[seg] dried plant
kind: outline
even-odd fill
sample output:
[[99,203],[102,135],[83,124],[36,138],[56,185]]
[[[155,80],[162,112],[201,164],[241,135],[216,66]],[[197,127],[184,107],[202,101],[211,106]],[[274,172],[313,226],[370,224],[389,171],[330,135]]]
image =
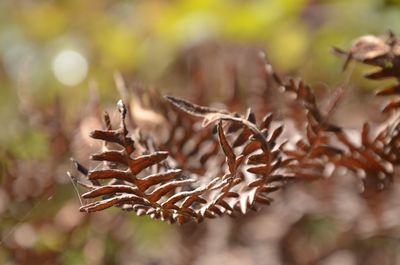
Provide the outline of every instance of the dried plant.
[[[116,104],[120,115],[119,126],[113,126],[108,113],[104,115],[105,130],[93,130],[90,137],[104,142],[102,152],[91,155],[91,159],[102,163],[90,170],[74,160],[76,167],[82,176],[69,173],[72,180],[89,190],[80,197],[86,200],[101,197],[101,199],[84,203],[80,209],[85,212],[93,212],[116,206],[128,211],[133,210],[139,215],[148,215],[153,218],[181,224],[191,221],[201,222],[205,218],[214,218],[226,214],[230,216],[246,213],[249,209],[256,210],[258,205],[272,203],[271,194],[291,182],[316,180],[333,174],[336,168],[345,168],[362,179],[364,186],[364,195],[371,203],[394,181],[396,167],[400,161],[399,114],[400,100],[392,100],[382,111],[390,116],[381,124],[372,127],[367,121],[359,133],[361,143],[357,144],[344,127],[334,123],[332,117],[344,94],[343,89],[337,89],[326,106],[321,106],[312,88],[301,80],[279,77],[269,64],[264,63],[264,74],[287,94],[294,95],[294,99],[306,117],[301,123],[300,130],[284,130],[291,124],[299,121],[297,116],[277,118],[271,113],[254,113],[249,109],[245,115],[218,108],[204,107],[179,98],[168,96],[164,99],[153,90],[135,89],[137,100],[129,102],[129,92],[119,78],[119,89],[124,99]],[[379,90],[378,95],[398,95],[400,91],[400,39],[391,34],[383,37],[366,36],[357,40],[349,51],[335,49],[335,53],[346,56],[344,67],[352,60],[379,67],[379,71],[365,75],[369,79],[396,78],[396,85]],[[135,118],[144,109],[152,111],[151,117],[159,117],[153,126],[143,126],[143,131],[130,129],[128,125],[141,128]],[[272,109],[264,106],[269,99],[263,99],[254,109]],[[265,116],[260,121],[255,117],[261,114]]]

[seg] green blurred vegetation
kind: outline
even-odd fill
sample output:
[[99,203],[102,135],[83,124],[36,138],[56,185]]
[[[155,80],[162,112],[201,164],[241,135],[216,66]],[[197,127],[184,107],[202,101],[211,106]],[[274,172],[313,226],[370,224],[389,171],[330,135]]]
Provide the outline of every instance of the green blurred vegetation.
[[89,62],[89,73],[85,80],[93,79],[99,82],[103,101],[113,101],[116,97],[111,73],[117,70],[136,79],[168,91],[173,84],[165,83],[165,78],[170,72],[171,65],[181,51],[196,43],[211,40],[239,43],[254,45],[266,51],[270,61],[281,71],[300,71],[302,76],[314,81],[321,80],[330,84],[337,82],[340,74],[338,60],[329,54],[330,46],[346,46],[352,38],[365,34],[381,34],[390,28],[397,33],[400,29],[400,20],[397,1],[362,0],[342,1],[316,1],[296,0],[274,1],[205,0],[189,1],[93,1],[1,1],[0,6],[0,50],[2,65],[0,73],[1,83],[0,101],[1,111],[0,122],[8,125],[0,134],[0,143],[7,144],[11,135],[21,132],[17,111],[16,86],[28,86],[35,99],[46,105],[59,93],[71,105],[85,102],[87,95],[87,81],[72,87],[67,87],[56,81],[51,69],[51,63],[57,53],[64,49],[73,49],[82,53]]
[[[177,87],[176,79],[187,80],[175,67],[176,59],[189,48],[200,43],[211,42],[232,43],[236,45],[255,47],[265,51],[269,60],[281,72],[297,74],[312,83],[321,82],[333,87],[344,81],[341,71],[341,61],[330,54],[331,46],[348,47],[350,40],[365,34],[382,34],[389,29],[400,33],[400,1],[390,0],[285,0],[281,1],[239,0],[113,1],[109,0],[33,1],[22,1],[2,0],[0,4],[0,125],[0,180],[3,184],[0,194],[6,206],[0,207],[2,240],[0,247],[0,262],[13,261],[12,254],[2,247],[23,224],[34,226],[34,242],[25,246],[39,252],[51,253],[47,259],[62,264],[115,264],[129,256],[129,242],[139,245],[139,250],[162,245],[171,235],[171,228],[161,223],[130,215],[127,235],[122,230],[102,231],[100,227],[124,224],[121,218],[130,213],[117,215],[117,224],[113,223],[114,210],[105,214],[105,221],[97,221],[91,215],[87,221],[76,221],[77,227],[71,230],[60,230],[59,226],[68,226],[59,221],[58,225],[52,225],[52,219],[58,217],[60,209],[67,206],[70,214],[78,215],[78,203],[72,188],[66,179],[58,180],[59,185],[41,193],[19,197],[13,194],[17,190],[8,185],[8,168],[12,161],[23,161],[23,165],[34,164],[43,169],[51,157],[52,140],[48,131],[34,123],[24,111],[24,99],[35,107],[51,113],[56,97],[61,99],[66,121],[73,121],[74,117],[81,115],[89,97],[89,80],[95,80],[98,84],[102,105],[107,106],[114,103],[119,96],[115,88],[113,77],[114,71],[121,71],[128,81],[138,81],[152,85],[163,91],[177,91],[186,87]],[[57,55],[64,50],[75,50],[88,61],[88,73],[82,81],[72,86],[63,85],[55,77],[52,66]],[[329,220],[321,219],[305,229],[316,236],[328,238],[332,235],[321,233],[333,226]],[[62,167],[48,169],[56,171],[50,178],[64,174],[69,166],[68,157],[72,155],[68,150],[60,156],[65,160]],[[32,173],[21,166],[10,173],[14,176]],[[96,261],[96,256],[87,254],[102,248],[100,261]],[[27,191],[44,187],[27,185]],[[74,123],[63,125],[72,131]],[[88,238],[92,241],[93,250],[87,243]],[[365,82],[355,77],[354,83]]]

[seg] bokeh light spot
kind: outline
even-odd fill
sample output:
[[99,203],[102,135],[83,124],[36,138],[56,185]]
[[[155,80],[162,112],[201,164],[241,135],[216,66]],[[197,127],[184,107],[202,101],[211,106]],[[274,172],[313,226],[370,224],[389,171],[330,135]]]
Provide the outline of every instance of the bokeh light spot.
[[87,75],[88,71],[88,64],[86,58],[80,53],[76,51],[70,50],[63,50],[54,57],[52,68],[53,68],[53,72],[57,80],[63,84],[69,86],[73,86],[77,85],[85,79]]
[[28,248],[32,247],[35,243],[37,239],[37,235],[34,229],[31,225],[27,224],[21,224],[15,231],[14,238],[17,244],[21,246],[21,247]]

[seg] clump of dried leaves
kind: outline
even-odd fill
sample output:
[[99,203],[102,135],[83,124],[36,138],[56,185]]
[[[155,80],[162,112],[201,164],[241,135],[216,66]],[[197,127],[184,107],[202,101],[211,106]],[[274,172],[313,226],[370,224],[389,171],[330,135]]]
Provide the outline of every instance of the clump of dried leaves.
[[[129,100],[127,95],[133,92],[120,83],[120,90],[124,100],[118,102],[117,107],[120,114],[119,124],[115,125],[108,114],[104,114],[105,129],[93,131],[89,136],[104,143],[101,152],[91,155],[91,160],[100,161],[94,169],[88,169],[74,160],[80,175],[68,173],[74,181],[89,190],[81,196],[84,200],[81,211],[88,212],[100,211],[113,206],[153,218],[181,224],[191,221],[201,222],[206,218],[215,218],[225,214],[233,216],[257,209],[259,205],[269,205],[273,201],[270,194],[293,182],[320,179],[331,175],[336,169],[345,168],[363,181],[365,197],[374,199],[394,181],[396,167],[400,162],[400,119],[399,115],[400,99],[393,99],[382,110],[386,116],[382,124],[371,126],[367,121],[358,133],[360,142],[355,141],[342,126],[333,122],[332,116],[345,92],[340,87],[331,97],[327,105],[322,107],[313,89],[301,80],[290,78],[281,78],[274,72],[271,66],[260,58],[264,65],[261,75],[269,86],[268,91],[280,88],[282,94],[295,95],[288,107],[293,109],[294,115],[276,115],[268,97],[257,97],[257,104],[252,106],[256,113],[249,109],[245,115],[219,108],[204,107],[179,98],[168,96],[163,98],[152,90],[134,89],[136,100]],[[335,49],[336,53],[347,58],[344,67],[352,60],[378,67],[378,71],[365,75],[371,79],[396,78],[396,83],[392,86],[379,90],[377,95],[396,96],[400,93],[400,39],[391,34],[381,37],[368,36],[357,39],[349,51]],[[154,123],[139,127],[140,115],[151,117]],[[243,101],[238,98],[231,98],[228,103],[234,104]],[[238,93],[233,93],[233,97],[240,97]]]

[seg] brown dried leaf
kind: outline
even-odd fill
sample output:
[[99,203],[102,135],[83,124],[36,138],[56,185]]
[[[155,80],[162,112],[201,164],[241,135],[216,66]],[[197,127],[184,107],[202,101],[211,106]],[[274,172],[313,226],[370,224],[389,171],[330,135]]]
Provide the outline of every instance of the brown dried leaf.
[[153,191],[149,194],[149,200],[153,202],[154,202],[158,201],[161,197],[169,192],[173,189],[180,186],[184,186],[191,183],[195,182],[197,180],[191,179],[187,179],[185,180],[177,180],[166,183],[158,187]]
[[400,100],[397,100],[393,101],[388,104],[383,108],[382,112],[385,113],[392,112],[390,111],[397,110],[399,107],[400,109]]
[[219,141],[226,158],[228,164],[229,170],[232,175],[235,174],[236,168],[236,156],[233,151],[232,147],[230,146],[225,136],[222,126],[222,122],[220,121],[218,124],[217,128],[218,130]]
[[384,96],[399,95],[400,93],[400,84],[396,84],[389,87],[381,89],[375,94],[378,96]]
[[137,188],[131,186],[125,185],[109,185],[105,186],[99,187],[91,191],[85,193],[81,195],[83,199],[84,198],[94,198],[100,196],[107,195],[105,194],[125,193],[136,194],[134,195],[140,196],[140,193]]
[[168,152],[160,151],[147,155],[143,155],[134,159],[129,160],[129,165],[131,172],[131,174],[136,175],[142,171],[143,170],[149,167],[162,161],[168,157]]
[[209,121],[207,122],[209,123],[219,119],[221,115],[230,114],[229,112],[222,110],[214,108],[200,106],[179,98],[171,96],[166,96],[166,99],[172,103],[173,105],[186,112],[194,116],[201,117]]
[[143,191],[147,190],[149,187],[177,178],[182,172],[182,170],[169,170],[171,171],[157,173],[152,175],[150,175],[142,179],[137,179],[136,183],[140,190]]
[[123,151],[108,150],[101,153],[92,155],[90,158],[91,160],[100,161],[106,161],[115,162],[126,165],[128,164],[126,156],[124,155],[124,151]]
[[145,203],[143,199],[143,198],[137,196],[132,194],[124,194],[118,196],[103,200],[91,203],[85,205],[80,208],[80,211],[87,212],[91,212],[103,210],[111,207],[118,204],[125,203],[138,203],[142,204]]
[[263,166],[259,166],[248,168],[247,171],[254,174],[265,175],[270,173],[270,167],[266,165],[261,165]]
[[88,179],[91,180],[106,179],[110,179],[114,178],[115,179],[119,179],[131,182],[135,182],[130,171],[121,170],[113,169],[106,169],[104,170],[97,170],[89,171],[88,175]]

